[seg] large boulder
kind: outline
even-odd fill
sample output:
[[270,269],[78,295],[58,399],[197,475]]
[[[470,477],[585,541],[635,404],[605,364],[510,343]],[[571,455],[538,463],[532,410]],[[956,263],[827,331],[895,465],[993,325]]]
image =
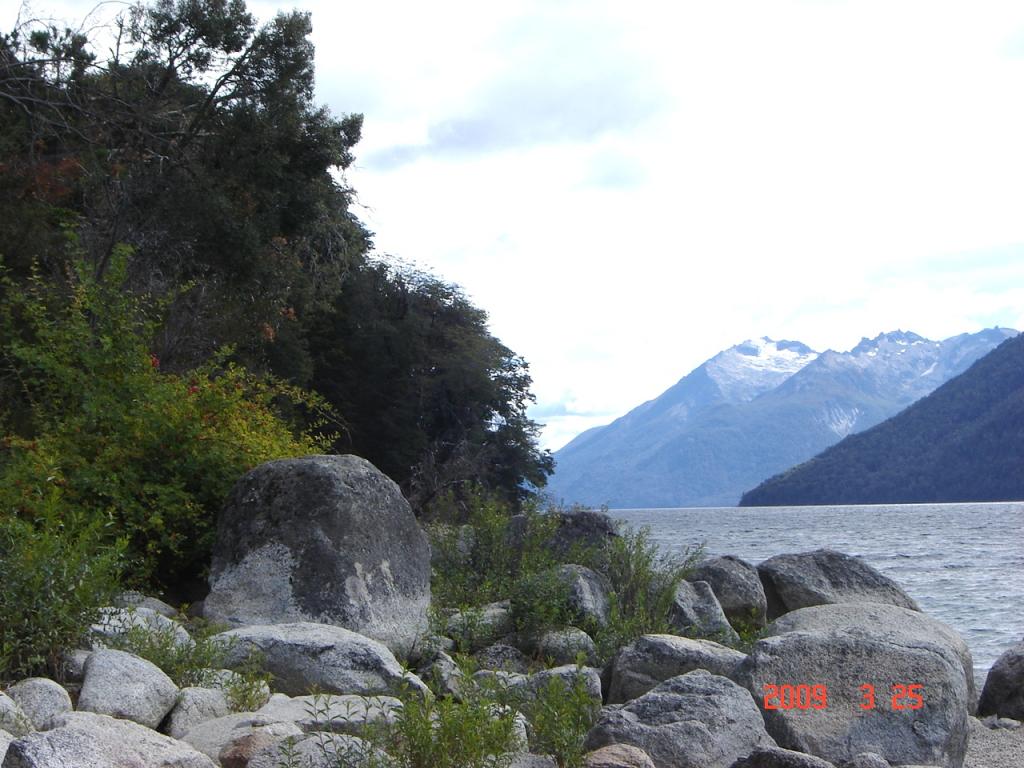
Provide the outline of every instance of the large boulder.
[[402,701],[390,696],[376,696],[368,697],[352,695],[309,695],[292,698],[276,695],[256,713],[281,722],[295,723],[303,732],[332,732],[358,735],[371,723],[393,723],[402,709]]
[[85,666],[85,676],[78,702],[78,710],[130,720],[152,729],[156,728],[175,705],[179,689],[167,675],[152,663],[127,652],[115,650],[99,650],[90,655]]
[[606,514],[600,511],[585,509],[571,509],[554,513],[557,518],[557,526],[549,545],[554,553],[562,557],[569,557],[579,551],[604,549],[619,535],[615,522]]
[[45,678],[28,678],[13,685],[7,689],[7,694],[19,705],[36,730],[46,730],[51,728],[56,718],[73,709],[70,695],[64,687],[52,680]]
[[575,564],[564,564],[556,569],[557,578],[564,584],[567,590],[567,605],[573,621],[585,624],[591,624],[602,627],[607,625],[609,608],[608,586],[604,578],[591,569]]
[[746,757],[739,760],[733,764],[732,768],[836,768],[833,764],[820,758],[802,753],[775,747],[759,747]]
[[289,695],[304,695],[315,689],[328,693],[369,695],[400,692],[406,687],[426,693],[426,686],[414,675],[405,672],[389,649],[380,642],[337,626],[304,622],[300,623],[248,626],[222,633],[227,653],[226,663],[230,666],[240,665],[254,651],[262,655],[264,669],[274,675],[274,688]]
[[821,605],[791,614],[768,628],[774,634],[759,641],[736,672],[736,679],[751,692],[764,714],[765,726],[781,747],[811,754],[840,765],[864,752],[875,752],[894,764],[922,764],[961,768],[967,747],[969,691],[965,664],[958,648],[914,611],[883,605]]
[[407,653],[426,628],[430,574],[430,546],[397,485],[365,460],[354,456],[309,456],[265,463],[243,476],[232,490],[219,517],[210,576],[211,591],[204,603],[205,618],[236,625],[287,623],[309,621],[337,625],[377,639],[396,652]]
[[182,741],[188,744],[215,761],[219,760],[222,753],[229,745],[237,743],[247,737],[255,737],[259,740],[267,742],[280,740],[290,737],[300,737],[304,734],[299,726],[293,723],[279,721],[273,716],[250,712],[231,714],[197,724],[182,737]]
[[[277,741],[254,752],[247,764],[247,768],[278,768],[291,765],[307,768],[338,768],[342,766],[361,766],[365,765],[384,766],[393,764],[385,754],[368,742],[354,736],[341,734],[315,734],[303,737]],[[222,752],[222,763],[227,767]]]
[[148,768],[215,768],[215,763],[208,757],[188,745],[133,722],[87,712],[70,712],[58,718],[53,729],[33,733],[11,743],[3,763],[3,768],[113,768],[117,766],[144,766]]
[[766,624],[767,604],[765,593],[756,567],[740,558],[730,555],[726,555],[707,559],[697,567],[690,581],[703,581],[708,583],[716,596],[727,618],[734,626],[753,625],[762,627]]
[[967,682],[969,710],[972,714],[976,710],[977,697],[974,676],[974,666],[971,651],[960,634],[949,626],[921,612],[882,604],[843,603],[797,610],[783,616],[772,623],[764,632],[766,637],[798,631],[866,631],[878,639],[884,638],[896,645],[905,642],[934,645],[941,652],[952,651],[959,659]]
[[625,744],[613,744],[588,753],[584,759],[583,768],[654,768],[654,764],[644,751],[634,746]]
[[882,574],[859,558],[829,549],[821,549],[810,552],[778,555],[762,562],[757,568],[767,600],[768,619],[772,620],[783,614],[800,608],[824,604],[870,602],[888,604],[919,611],[918,605],[897,583]]
[[199,687],[186,687],[180,691],[177,701],[167,718],[162,729],[173,738],[180,739],[191,729],[204,722],[228,715],[231,709],[226,695],[223,690]]
[[728,622],[723,610],[709,584],[702,581],[691,582],[680,581],[668,610],[668,621],[671,628],[681,634],[695,635],[724,642],[738,642],[739,638],[736,632]]
[[988,674],[978,707],[978,714],[982,716],[992,715],[1024,721],[1024,641],[1005,651],[994,664]]
[[514,624],[510,600],[504,600],[455,612],[446,620],[446,633],[456,641],[456,646],[465,651],[474,652],[496,643],[514,632]]
[[642,636],[619,650],[614,659],[607,703],[622,703],[639,697],[657,686],[661,682],[697,669],[702,669],[721,676],[730,677],[740,662],[745,659],[745,654],[708,640],[691,639],[672,635],[653,634]]
[[620,707],[604,707],[597,723],[586,735],[585,748],[590,750],[616,743],[633,745],[645,751],[657,768],[730,768],[736,760],[750,754],[756,747],[776,745],[765,730],[763,720],[749,692],[727,679],[702,670],[698,670],[667,680],[642,696]]

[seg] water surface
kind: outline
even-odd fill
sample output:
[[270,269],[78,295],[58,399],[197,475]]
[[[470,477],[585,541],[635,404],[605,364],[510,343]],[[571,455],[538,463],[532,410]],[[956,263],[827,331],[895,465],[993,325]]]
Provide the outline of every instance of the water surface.
[[733,554],[755,564],[773,555],[827,547],[861,557],[902,586],[917,601],[923,611],[958,630],[972,650],[979,687],[992,663],[1001,653],[1024,638],[1024,503],[988,503],[984,504],[836,506],[803,507],[610,510],[609,514],[634,526],[649,526],[653,540],[665,550],[677,552],[703,544],[708,555]]

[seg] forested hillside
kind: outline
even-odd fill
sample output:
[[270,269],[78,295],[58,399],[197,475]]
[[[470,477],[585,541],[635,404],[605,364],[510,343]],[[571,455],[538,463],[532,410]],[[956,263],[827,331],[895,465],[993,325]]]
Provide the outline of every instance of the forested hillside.
[[968,369],[901,413],[867,431],[849,437],[809,461],[763,483],[743,496],[742,506],[1024,500],[1024,336],[1019,335],[1003,343]]
[[361,114],[334,115],[313,99],[314,54],[309,14],[293,10],[261,25],[238,0],[160,0],[126,10],[112,25],[82,32],[28,20],[0,38],[0,435],[0,516],[7,525],[35,526],[34,541],[47,532],[109,543],[124,540],[143,577],[173,588],[201,578],[214,514],[235,478],[266,459],[319,451],[357,453],[395,478],[420,514],[479,489],[517,505],[546,479],[552,458],[537,446],[537,426],[526,416],[531,382],[525,361],[488,332],[487,317],[454,284],[372,254],[372,236],[353,213],[354,192],[344,181],[362,131]]

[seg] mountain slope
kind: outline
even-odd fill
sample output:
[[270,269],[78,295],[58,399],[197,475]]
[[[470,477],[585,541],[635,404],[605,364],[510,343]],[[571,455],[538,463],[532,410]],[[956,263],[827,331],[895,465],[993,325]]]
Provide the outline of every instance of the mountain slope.
[[761,484],[742,497],[742,505],[892,503],[955,501],[995,501],[1024,499],[1024,335],[1009,339],[957,377],[896,416],[860,434],[850,436],[813,459]]
[[547,486],[555,499],[623,507],[735,505],[744,489],[809,458],[850,433],[874,425],[928,393],[1007,337],[1012,332],[995,329],[934,342],[911,333],[895,332],[864,340],[848,353],[828,351],[819,355],[799,342],[748,341],[714,356],[656,399],[642,405],[607,426],[589,430],[555,454],[556,469]]

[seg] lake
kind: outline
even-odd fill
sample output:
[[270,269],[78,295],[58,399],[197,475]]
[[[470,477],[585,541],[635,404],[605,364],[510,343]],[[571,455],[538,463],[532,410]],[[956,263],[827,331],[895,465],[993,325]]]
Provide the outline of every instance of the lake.
[[1024,503],[985,503],[977,504],[947,504],[695,509],[609,510],[610,515],[636,527],[649,526],[652,540],[666,551],[678,552],[703,544],[708,555],[732,554],[755,564],[773,555],[828,548],[859,556],[901,585],[918,603],[923,611],[958,630],[972,651],[979,688],[995,659],[1024,636]]

